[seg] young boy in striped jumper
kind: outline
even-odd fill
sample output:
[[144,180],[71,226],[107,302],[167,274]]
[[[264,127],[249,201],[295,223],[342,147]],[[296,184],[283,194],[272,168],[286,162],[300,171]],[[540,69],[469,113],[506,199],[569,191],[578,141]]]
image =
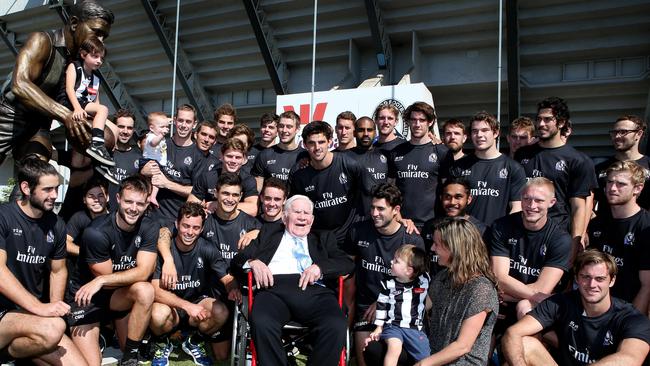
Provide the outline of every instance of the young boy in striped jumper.
[[366,340],[366,345],[371,341],[384,340],[388,347],[387,353],[384,359],[384,366],[395,366],[403,347],[414,360],[418,361],[430,355],[429,341],[422,329],[425,306],[430,278],[428,272],[428,263],[425,251],[412,245],[407,244],[398,248],[391,263],[391,277],[381,281],[382,289],[377,300],[375,319],[376,328]]

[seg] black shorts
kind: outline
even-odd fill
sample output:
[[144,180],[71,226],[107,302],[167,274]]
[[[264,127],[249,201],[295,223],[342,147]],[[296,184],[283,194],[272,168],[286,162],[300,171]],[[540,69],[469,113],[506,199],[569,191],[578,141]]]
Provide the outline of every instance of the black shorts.
[[0,322],[1,322],[3,318],[10,310],[11,309],[0,309]]
[[363,319],[363,315],[368,308],[368,305],[361,305],[357,304],[355,307],[354,320],[352,327],[352,332],[360,332],[358,331],[366,332],[370,332],[375,331],[376,325]]
[[67,298],[66,301],[71,307],[70,312],[66,319],[68,326],[75,326],[106,322],[123,318],[128,315],[130,311],[116,311],[110,310],[110,301],[115,289],[106,290],[102,289],[93,296],[90,304],[84,307],[80,307],[74,302],[74,298]]
[[[189,318],[190,318],[186,311],[182,309],[175,309],[177,313],[179,318],[179,322],[176,328],[183,329],[183,330],[192,328],[189,323]],[[205,295],[201,295],[196,299],[192,301],[189,301],[194,304],[198,304],[202,301],[207,298],[209,298],[209,296]]]
[[13,151],[15,147],[22,147],[40,130],[45,130],[49,131],[52,119],[35,112],[27,110],[17,101],[7,99],[4,95],[0,95],[0,165],[9,153]]

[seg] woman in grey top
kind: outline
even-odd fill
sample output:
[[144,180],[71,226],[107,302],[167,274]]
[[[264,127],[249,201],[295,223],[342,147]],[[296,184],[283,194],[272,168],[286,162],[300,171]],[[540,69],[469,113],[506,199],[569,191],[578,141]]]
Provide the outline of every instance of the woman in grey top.
[[461,217],[448,217],[434,225],[434,243],[432,247],[439,257],[438,263],[446,268],[433,279],[428,292],[432,300],[429,337],[432,355],[417,363],[416,366],[451,365],[486,365],[490,346],[490,339],[498,312],[497,281],[490,267],[487,250],[479,232],[473,224]]

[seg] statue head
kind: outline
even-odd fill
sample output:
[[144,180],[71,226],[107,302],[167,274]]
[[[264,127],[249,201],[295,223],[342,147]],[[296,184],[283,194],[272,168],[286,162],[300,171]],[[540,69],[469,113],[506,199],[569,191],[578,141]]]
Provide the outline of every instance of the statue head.
[[69,49],[76,52],[83,42],[94,36],[103,41],[109,36],[111,26],[114,21],[114,14],[97,2],[92,0],[85,0],[71,7],[71,15],[68,26],[72,37],[72,44],[67,45]]

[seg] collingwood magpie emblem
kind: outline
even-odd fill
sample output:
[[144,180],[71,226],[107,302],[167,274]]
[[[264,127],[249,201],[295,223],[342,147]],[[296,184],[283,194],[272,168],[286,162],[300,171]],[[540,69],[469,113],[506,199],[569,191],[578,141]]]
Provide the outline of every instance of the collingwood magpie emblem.
[[342,172],[339,177],[339,182],[342,184],[346,184],[348,182],[346,174],[343,172]]

